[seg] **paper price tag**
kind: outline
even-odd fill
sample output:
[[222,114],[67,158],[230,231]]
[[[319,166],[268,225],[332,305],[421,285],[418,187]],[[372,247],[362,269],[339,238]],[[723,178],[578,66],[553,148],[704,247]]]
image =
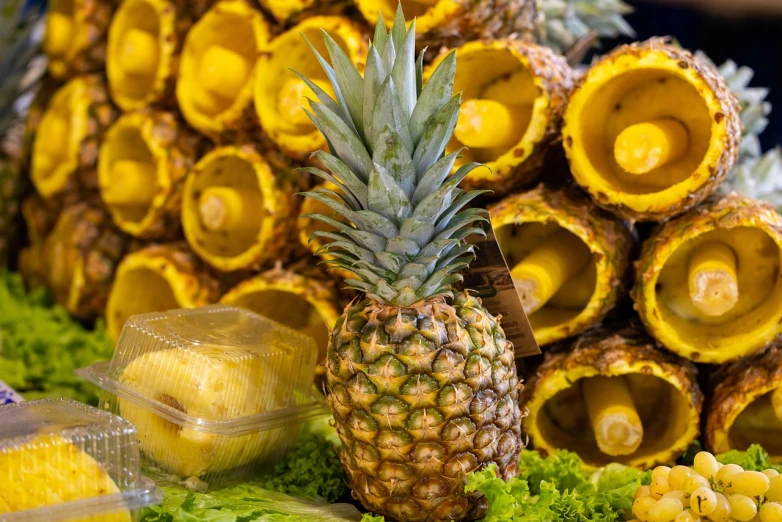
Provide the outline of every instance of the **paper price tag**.
[[494,315],[502,317],[501,324],[508,340],[514,343],[516,359],[540,354],[541,350],[534,337],[532,329],[514,285],[509,268],[495,236],[488,211],[484,213],[489,221],[480,224],[486,233],[485,237],[474,235],[467,238],[467,242],[476,246],[476,258],[470,266],[462,272],[464,279],[463,287],[477,293],[487,310]]
[[20,395],[8,385],[4,382],[0,380],[0,406],[5,405],[12,403],[16,403],[23,402],[24,400],[21,395]]

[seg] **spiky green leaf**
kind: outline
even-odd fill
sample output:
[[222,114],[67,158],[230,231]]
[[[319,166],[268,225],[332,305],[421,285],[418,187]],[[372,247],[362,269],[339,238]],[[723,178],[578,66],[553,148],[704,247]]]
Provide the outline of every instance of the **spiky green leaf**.
[[429,121],[439,109],[452,98],[453,92],[454,77],[456,68],[456,55],[455,51],[448,54],[438,66],[423,89],[410,119],[410,131],[414,144],[419,143]]

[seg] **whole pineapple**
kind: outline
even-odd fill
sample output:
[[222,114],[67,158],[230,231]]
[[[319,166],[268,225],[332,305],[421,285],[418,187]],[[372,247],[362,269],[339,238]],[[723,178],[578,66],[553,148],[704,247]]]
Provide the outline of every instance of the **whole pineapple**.
[[518,399],[521,386],[515,369],[513,348],[496,319],[469,293],[452,293],[451,285],[462,279],[458,272],[472,261],[474,249],[463,241],[483,218],[480,209],[463,209],[479,192],[464,192],[456,186],[478,164],[468,164],[450,174],[459,152],[443,155],[457,121],[461,97],[452,95],[456,57],[451,53],[422,88],[421,59],[415,60],[415,20],[407,32],[401,7],[389,35],[381,19],[377,26],[363,78],[330,36],[323,35],[332,65],[318,57],[331,80],[336,102],[307,78],[320,103],[310,102],[310,117],[327,138],[332,153],[318,152],[314,154],[332,173],[314,169],[308,171],[339,186],[341,194],[322,188],[306,194],[343,215],[352,226],[322,214],[308,216],[334,226],[337,232],[317,231],[313,235],[334,239],[319,252],[331,254],[329,263],[356,274],[345,283],[366,295],[353,302],[334,326],[327,354],[327,395],[343,445],[341,457],[352,491],[366,508],[400,521],[434,521],[476,519],[486,510],[484,498],[464,493],[464,475],[491,463],[497,464],[502,478],[514,477],[522,444]]

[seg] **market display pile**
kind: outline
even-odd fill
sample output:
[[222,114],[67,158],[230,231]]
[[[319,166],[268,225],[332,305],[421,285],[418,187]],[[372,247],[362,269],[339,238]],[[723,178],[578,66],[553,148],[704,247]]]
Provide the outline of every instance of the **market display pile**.
[[[259,0],[51,1],[43,46],[49,70],[28,113],[22,146],[0,164],[0,237],[11,237],[16,199],[27,236],[15,262],[31,294],[23,290],[18,275],[4,272],[0,293],[0,378],[28,396],[68,396],[95,403],[98,395],[72,372],[100,360],[124,361],[116,383],[145,392],[172,419],[184,419],[176,430],[117,398],[101,399],[101,406],[135,422],[145,457],[155,460],[196,492],[169,488],[162,505],[145,510],[146,520],[222,519],[221,511],[245,520],[355,520],[359,513],[338,505],[327,514],[323,503],[343,500],[342,479],[367,513],[365,520],[640,520],[652,522],[782,520],[782,484],[772,463],[782,458],[782,221],[782,156],[777,149],[762,153],[758,140],[771,109],[764,89],[749,86],[753,71],[730,62],[720,66],[661,37],[620,46],[578,68],[576,50],[592,36],[632,35],[621,1],[401,1]],[[224,423],[292,407],[277,384],[302,376],[266,362],[253,349],[198,343],[165,351],[151,340],[112,353],[115,341],[143,314],[219,304],[250,310],[313,338],[316,383],[324,390],[336,430],[330,442],[303,438],[269,476],[227,489],[200,482],[212,472],[232,469],[294,442],[284,434],[238,432],[246,444],[185,427],[191,417]],[[485,207],[542,355],[518,362],[502,327],[461,274],[476,255],[466,238],[481,233]],[[709,452],[696,453],[693,468],[674,464],[701,439]],[[310,499],[286,514],[283,494]],[[309,464],[319,479],[301,481]]]

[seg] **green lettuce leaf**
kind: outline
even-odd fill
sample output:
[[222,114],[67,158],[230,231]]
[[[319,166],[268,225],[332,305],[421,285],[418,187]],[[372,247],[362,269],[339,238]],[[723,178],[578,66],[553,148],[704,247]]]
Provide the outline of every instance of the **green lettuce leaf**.
[[759,444],[753,444],[745,451],[733,450],[716,456],[717,461],[723,464],[736,464],[748,471],[762,471],[768,469],[774,469],[782,473],[782,465],[775,465],[771,463],[768,453]]
[[544,459],[537,451],[524,449],[521,453],[518,478],[528,481],[532,494],[540,494],[539,485],[544,481],[553,484],[558,490],[581,491],[590,491],[592,486],[589,480],[589,475],[584,471],[583,462],[577,454],[564,450],[556,450],[553,456]]

